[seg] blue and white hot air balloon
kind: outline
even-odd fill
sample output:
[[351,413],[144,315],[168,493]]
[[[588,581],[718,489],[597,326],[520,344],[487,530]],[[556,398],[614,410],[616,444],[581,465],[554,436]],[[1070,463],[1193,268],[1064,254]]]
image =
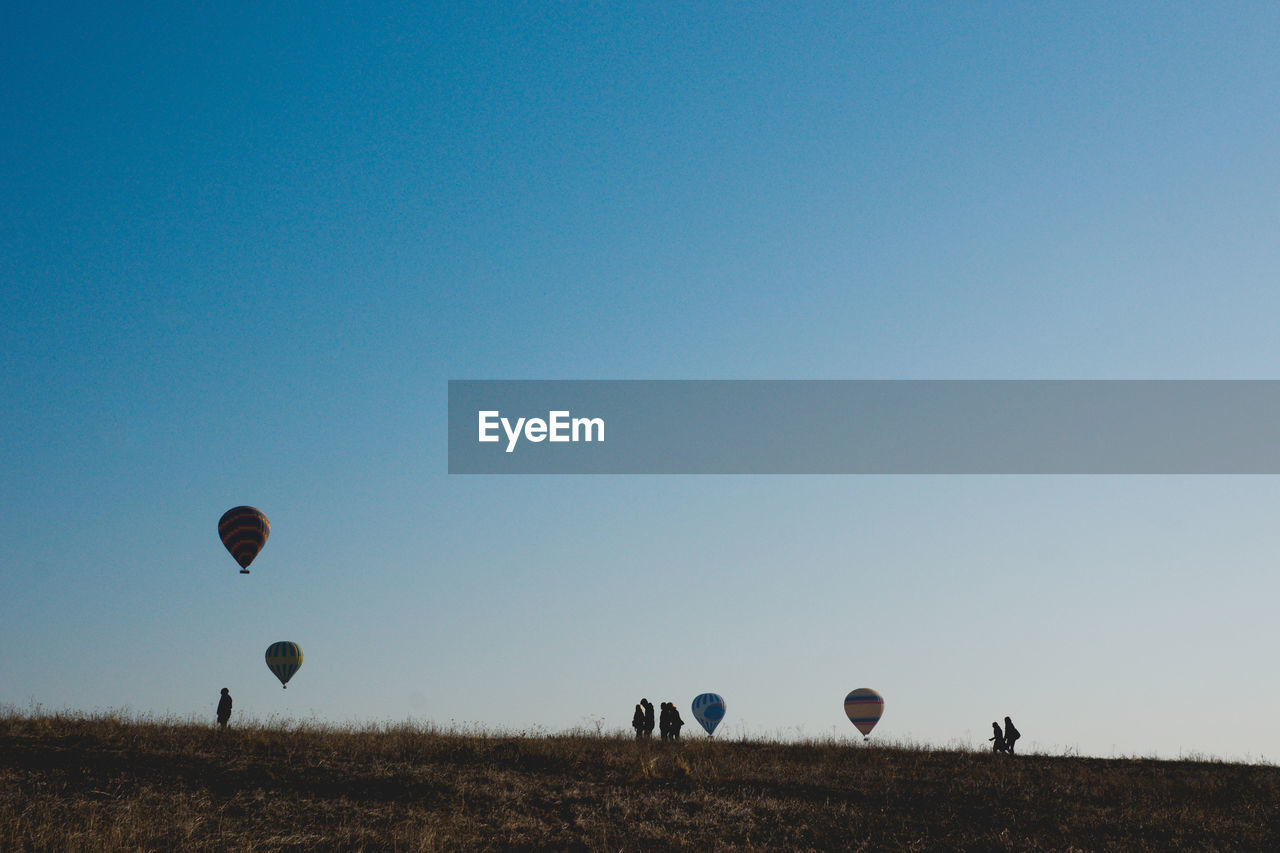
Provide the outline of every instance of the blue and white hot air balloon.
[[692,711],[695,718],[711,736],[715,729],[725,716],[726,706],[724,699],[720,695],[713,693],[703,693],[694,698],[692,705]]

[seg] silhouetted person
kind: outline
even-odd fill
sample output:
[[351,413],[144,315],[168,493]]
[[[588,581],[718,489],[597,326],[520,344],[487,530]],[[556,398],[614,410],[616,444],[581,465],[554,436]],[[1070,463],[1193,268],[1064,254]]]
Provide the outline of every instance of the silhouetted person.
[[1006,750],[1006,744],[1004,736],[997,721],[992,723],[994,735],[988,740],[993,741],[993,745],[992,749],[993,753],[1002,752]]
[[642,698],[641,703],[644,710],[644,715],[645,733],[646,737],[651,737],[653,731],[655,727],[654,709],[652,704],[646,698]]
[[680,738],[680,730],[684,723],[674,703],[669,703],[669,729],[671,738],[677,740]]
[[636,732],[636,738],[640,739],[644,736],[645,718],[644,712],[641,705],[637,704],[635,707],[635,711],[633,716],[632,725]]
[[232,699],[228,689],[224,687],[221,691],[221,696],[217,706],[217,721],[220,729],[225,729],[228,723],[232,708]]
[[1020,737],[1020,733],[1015,727],[1010,718],[1007,715],[1004,719],[1005,725],[1005,733],[1006,749],[1009,754],[1013,754],[1016,742]]

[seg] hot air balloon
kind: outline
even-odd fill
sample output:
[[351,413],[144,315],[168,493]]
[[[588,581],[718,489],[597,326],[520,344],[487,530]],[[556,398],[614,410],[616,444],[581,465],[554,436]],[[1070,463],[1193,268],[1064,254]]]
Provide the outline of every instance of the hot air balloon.
[[266,542],[270,532],[270,525],[265,515],[256,508],[248,506],[238,506],[227,511],[221,518],[218,525],[219,536],[224,545],[241,567],[241,574],[249,574],[248,568]]
[[270,645],[266,651],[265,657],[267,666],[271,671],[281,682],[283,687],[287,689],[287,683],[300,667],[303,661],[303,652],[298,644],[286,641],[280,641]]
[[864,735],[865,740],[882,716],[884,705],[884,698],[876,691],[869,688],[859,688],[849,692],[844,701],[845,713],[856,728]]
[[726,706],[724,699],[717,694],[711,693],[699,694],[692,702],[692,711],[695,718],[703,727],[709,735],[713,734],[715,729],[725,716]]

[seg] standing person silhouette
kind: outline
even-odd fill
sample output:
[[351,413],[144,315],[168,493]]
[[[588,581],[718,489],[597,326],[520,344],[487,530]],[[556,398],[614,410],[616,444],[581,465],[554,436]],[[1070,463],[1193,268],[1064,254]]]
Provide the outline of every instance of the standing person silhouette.
[[992,750],[994,753],[1002,752],[1006,750],[1006,743],[1005,738],[997,722],[992,723],[994,736],[988,739],[993,742]]
[[669,724],[670,737],[676,740],[680,740],[680,731],[684,723],[677,708],[674,703],[669,703],[669,711],[670,713]]
[[232,708],[232,698],[227,687],[221,688],[221,696],[216,709],[217,720],[220,730],[225,729],[228,723]]
[[645,719],[644,712],[640,704],[636,704],[632,721],[632,725],[636,732],[636,739],[641,739],[644,735]]
[[641,703],[644,710],[644,728],[646,737],[651,737],[653,731],[655,727],[654,708],[652,704],[646,698],[642,698]]
[[1008,754],[1013,754],[1016,741],[1020,738],[1020,733],[1015,727],[1010,718],[1007,715],[1004,719],[1005,725],[1005,735],[1006,747]]

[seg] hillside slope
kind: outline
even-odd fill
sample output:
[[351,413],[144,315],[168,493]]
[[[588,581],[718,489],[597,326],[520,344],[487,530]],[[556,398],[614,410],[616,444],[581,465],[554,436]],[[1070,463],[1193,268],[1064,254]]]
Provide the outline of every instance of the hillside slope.
[[696,735],[677,745],[587,734],[539,737],[446,733],[419,727],[344,729],[289,724],[234,727],[223,733],[184,723],[121,720],[112,716],[81,717],[0,715],[0,849],[289,850],[718,849],[1249,850],[1280,849],[1280,768],[1208,762],[1025,756],[829,743],[713,742]]

